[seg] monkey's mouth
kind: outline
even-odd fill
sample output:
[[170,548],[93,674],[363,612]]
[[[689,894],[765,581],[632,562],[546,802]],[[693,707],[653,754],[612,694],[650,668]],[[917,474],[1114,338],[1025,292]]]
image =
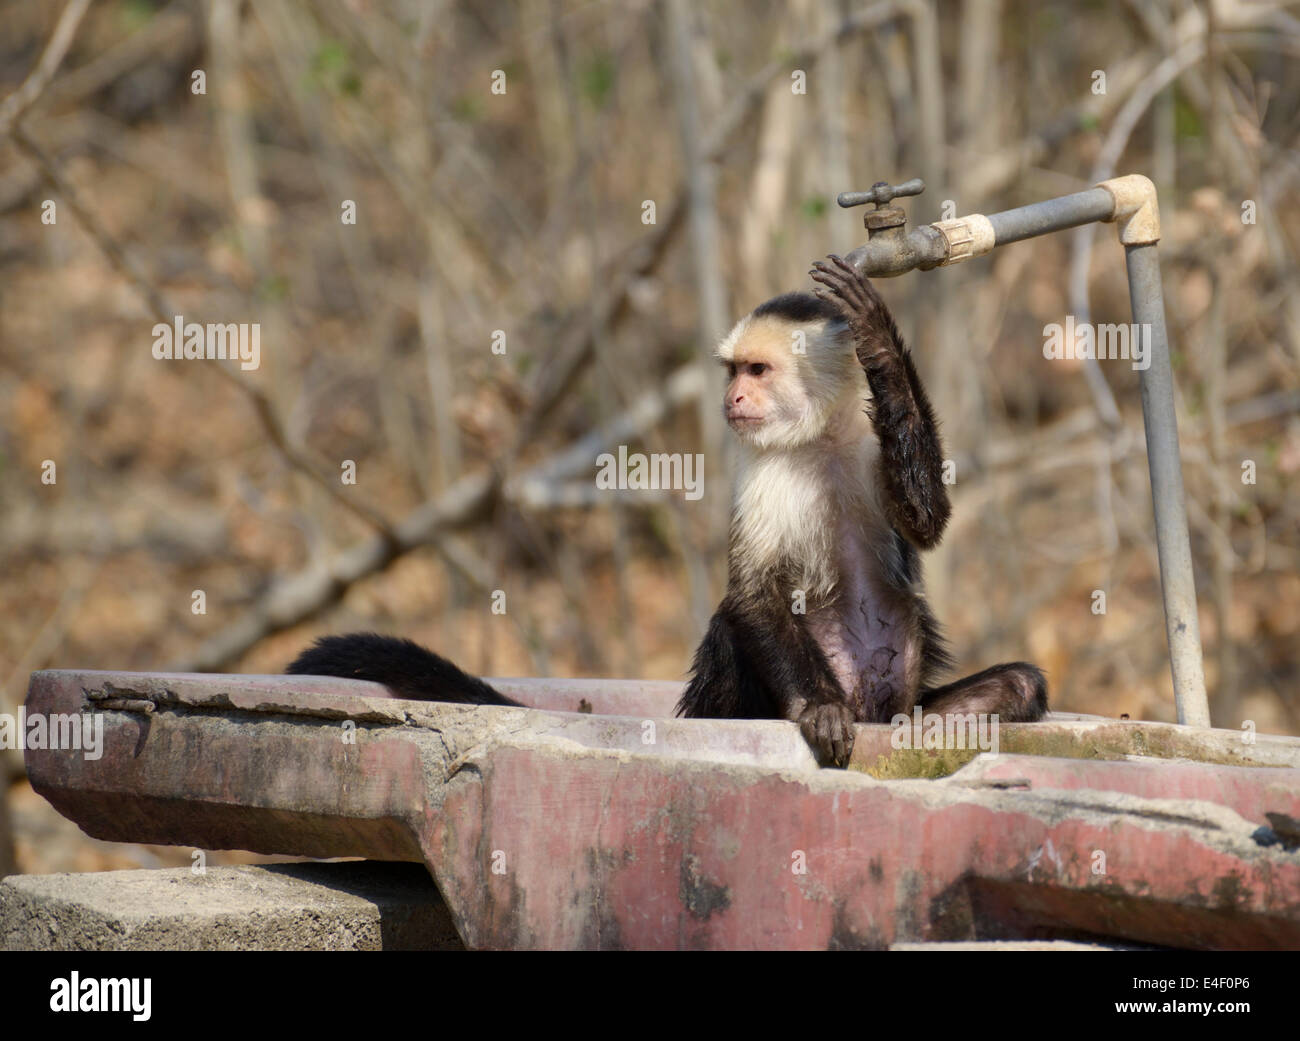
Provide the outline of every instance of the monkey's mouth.
[[727,412],[726,419],[729,424],[734,427],[738,427],[755,426],[763,422],[763,417],[759,416]]

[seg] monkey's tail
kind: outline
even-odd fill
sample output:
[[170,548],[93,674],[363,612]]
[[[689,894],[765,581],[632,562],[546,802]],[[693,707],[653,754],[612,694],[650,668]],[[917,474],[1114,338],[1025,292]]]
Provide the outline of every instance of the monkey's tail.
[[502,694],[480,679],[464,672],[451,662],[410,640],[368,633],[321,637],[286,668],[286,674],[331,676],[370,681],[382,684],[399,697],[414,700],[441,701],[472,704],[516,706],[520,703]]

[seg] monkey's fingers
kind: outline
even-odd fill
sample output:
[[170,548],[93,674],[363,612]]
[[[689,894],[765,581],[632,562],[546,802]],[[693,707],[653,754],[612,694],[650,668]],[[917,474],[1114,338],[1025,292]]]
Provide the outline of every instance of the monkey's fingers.
[[830,287],[837,296],[841,293],[843,283],[835,277],[832,273],[813,269],[809,273],[812,280],[826,286]]
[[840,311],[843,318],[851,324],[874,321],[876,310],[869,300],[865,299],[851,288],[828,277],[823,278],[814,273],[813,280],[829,288],[820,290],[814,288],[814,295],[834,303]]
[[873,283],[840,255],[832,254],[830,258],[838,268],[842,270],[850,282],[861,289],[864,296],[874,305],[883,306],[883,301]]
[[814,262],[813,268],[809,273],[813,280],[829,287],[852,309],[864,314],[869,314],[874,310],[878,299],[869,283],[865,282],[849,264],[835,254],[830,259],[837,264],[835,268],[822,261]]
[[825,765],[833,756],[832,750],[826,748],[824,743],[818,732],[818,724],[819,718],[814,711],[810,709],[800,718],[800,731],[805,740],[813,751],[819,765]]
[[813,289],[813,296],[833,304],[839,309],[842,320],[851,324],[857,317],[857,313],[838,294],[826,289]]
[[832,254],[828,257],[834,264],[849,275],[853,281],[862,281],[863,277],[854,266],[848,263],[842,256],[836,254]]
[[816,262],[809,272],[810,277],[815,281],[830,288],[834,295],[850,306],[856,306],[854,287],[841,273],[832,269],[820,262]]
[[833,304],[838,308],[842,319],[852,327],[857,322],[861,320],[861,314],[852,303],[845,300],[838,290],[817,288],[812,291],[814,296]]
[[832,302],[837,302],[837,298],[830,292],[824,289],[813,289],[813,295],[820,299]]
[[854,288],[856,296],[866,301],[868,305],[867,309],[884,308],[884,302],[873,283],[844,258],[838,255],[831,254],[831,259],[839,269],[843,272],[846,279]]
[[847,766],[854,742],[853,717],[845,706],[836,706],[841,710],[833,716],[830,724],[833,760],[834,765],[841,768]]
[[810,706],[802,713],[799,721],[801,732],[821,764],[842,767],[848,764],[854,741],[853,716],[845,705],[830,703]]

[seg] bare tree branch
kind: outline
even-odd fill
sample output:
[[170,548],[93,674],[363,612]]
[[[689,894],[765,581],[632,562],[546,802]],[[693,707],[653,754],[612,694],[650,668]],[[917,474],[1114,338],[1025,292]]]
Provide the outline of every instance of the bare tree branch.
[[75,36],[80,23],[89,5],[89,0],[70,0],[61,15],[49,42],[33,70],[16,91],[0,103],[0,134],[7,134],[16,128],[27,110],[39,99],[57,72]]

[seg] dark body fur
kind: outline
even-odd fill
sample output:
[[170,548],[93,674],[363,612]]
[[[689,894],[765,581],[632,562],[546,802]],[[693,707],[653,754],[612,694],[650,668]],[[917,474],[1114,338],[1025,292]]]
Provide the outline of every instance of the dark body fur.
[[[927,712],[996,714],[1005,722],[1039,720],[1047,709],[1046,681],[1040,669],[1024,662],[999,665],[940,687],[934,684],[952,662],[922,589],[919,551],[938,544],[950,515],[950,503],[942,478],[943,456],[933,410],[895,323],[873,286],[836,257],[833,265],[817,264],[813,277],[830,291],[785,294],[758,307],[732,334],[745,344],[750,322],[759,324],[764,358],[780,354],[778,331],[806,327],[830,330],[820,349],[831,352],[801,376],[785,373],[794,384],[822,382],[819,395],[842,395],[834,409],[850,412],[857,424],[800,432],[789,414],[753,440],[772,456],[789,449],[804,452],[788,470],[798,479],[801,468],[829,458],[844,467],[822,483],[842,509],[828,513],[840,527],[821,529],[812,517],[803,527],[822,537],[790,549],[778,538],[769,553],[754,529],[754,512],[781,512],[779,497],[740,502],[733,515],[728,588],[694,657],[691,679],[677,708],[687,717],[795,720],[821,762],[844,766],[852,750],[854,723],[884,723],[920,704]],[[380,682],[402,697],[490,705],[519,704],[412,641],[365,633],[322,638],[288,666],[291,674],[329,675]],[[842,436],[862,428],[861,398],[854,388],[852,358],[833,359],[847,337],[869,388],[869,453],[855,453],[852,440]],[[792,610],[791,592],[810,587],[806,611]],[[835,489],[858,482],[871,492],[838,497]],[[832,571],[831,580],[808,581],[817,568]],[[735,355],[730,369],[756,367]],[[739,429],[756,417],[740,415]]]
[[[745,544],[740,513],[733,517],[728,589],[695,655],[691,679],[677,710],[687,717],[795,719],[823,761],[844,764],[851,750],[853,722],[886,723],[917,705],[935,713],[995,713],[1005,722],[1038,720],[1046,711],[1046,681],[1040,669],[1025,662],[1000,665],[947,685],[935,686],[936,678],[953,663],[923,592],[918,551],[938,544],[951,512],[942,476],[943,456],[934,413],[914,365],[891,316],[874,288],[835,257],[833,265],[817,264],[813,277],[831,290],[818,295],[786,294],[757,309],[752,316],[797,325],[833,315],[843,320],[871,392],[868,414],[879,447],[874,476],[886,524],[862,518],[875,552],[864,557],[873,567],[869,596],[862,599],[867,637],[882,644],[854,658],[855,690],[847,690],[826,656],[826,623],[816,631],[818,609],[835,622],[857,610],[856,596],[835,591],[802,613],[791,610],[791,591],[799,587],[805,571],[802,561],[782,555],[756,575],[751,548]],[[836,585],[843,588],[850,576],[840,575]],[[903,666],[890,667],[900,653]]]
[[[678,705],[678,715],[697,718],[788,718],[791,701],[811,694],[814,701],[847,703],[847,697],[806,623],[807,616],[791,612],[788,591],[799,584],[793,569],[770,572],[759,589],[746,589],[734,577],[738,566],[734,561],[729,586],[695,655],[690,682]],[[917,549],[895,533],[895,545],[887,557],[893,568],[893,588],[900,600],[915,596],[918,616],[914,638],[921,644],[921,689],[954,664],[938,623],[924,597],[914,595],[913,588],[921,579]],[[886,722],[898,711],[911,711],[899,702],[863,717],[858,722]]]

